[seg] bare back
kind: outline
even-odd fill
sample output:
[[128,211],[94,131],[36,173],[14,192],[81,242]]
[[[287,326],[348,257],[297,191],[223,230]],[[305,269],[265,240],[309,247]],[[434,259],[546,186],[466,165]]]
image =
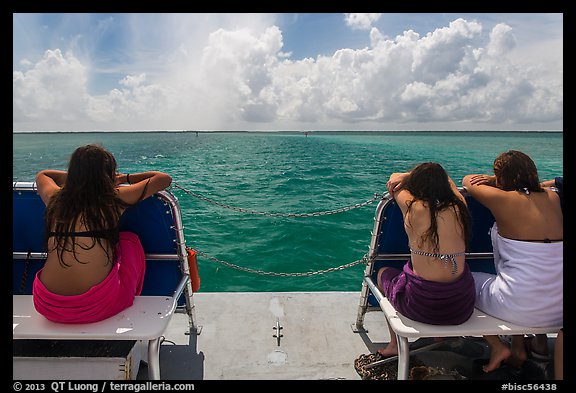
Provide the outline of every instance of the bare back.
[[506,191],[491,185],[473,182],[474,175],[466,175],[463,180],[463,184],[471,195],[490,210],[496,219],[500,235],[507,238],[525,241],[551,241],[563,239],[563,214],[560,203],[560,199],[556,192],[545,188],[543,192]]
[[[70,250],[70,244],[62,254],[63,261],[67,266],[62,266],[58,258],[58,254],[54,248],[55,242],[54,238],[48,237],[48,253],[46,262],[41,273],[40,280],[50,292],[61,295],[78,295],[86,292],[92,287],[100,283],[107,277],[114,265],[114,261],[110,260],[113,254],[113,245],[108,243],[104,238],[99,239],[103,245],[101,247],[95,237],[89,236],[85,237],[76,237],[75,256]],[[164,173],[155,171],[147,172],[133,173],[131,177],[132,181],[129,185],[118,186],[129,179],[127,175],[117,175],[117,186],[116,190],[118,197],[126,206],[118,205],[119,218],[127,206],[133,205],[170,185],[172,180],[170,176]],[[60,191],[67,177],[67,172],[58,170],[43,170],[36,175],[36,181],[38,193],[47,206],[53,196]],[[89,231],[94,228],[86,228],[79,219],[75,231],[80,232]],[[115,228],[104,228],[110,230]]]
[[[459,255],[454,257],[457,267],[457,273],[452,275],[452,269],[450,265],[443,262],[437,257],[428,256],[412,253],[411,258],[413,271],[419,276],[430,281],[443,282],[450,282],[456,280],[464,272],[465,255]],[[438,254],[450,254],[461,253],[465,251],[465,243],[463,231],[455,211],[451,207],[438,212],[437,219],[437,229],[439,241],[439,247]],[[415,201],[410,210],[404,215],[405,229],[408,237],[411,250],[416,250],[431,253],[435,253],[432,246],[429,242],[423,243],[421,239],[430,226],[430,213],[426,204],[420,201]]]
[[558,195],[554,191],[548,190],[544,192],[533,192],[529,194],[519,191],[504,191],[506,194],[503,202],[498,206],[493,206],[492,210],[498,225],[499,232],[501,236],[512,239],[530,241],[563,240],[563,216]]
[[[48,239],[48,254],[47,259],[41,274],[41,281],[50,292],[61,295],[78,295],[84,293],[94,286],[103,281],[109,274],[113,266],[113,262],[108,259],[112,254],[111,246],[107,244],[105,239],[101,239],[102,244],[108,247],[108,254],[98,243],[96,238],[88,237],[76,237],[75,251],[75,255],[69,251],[64,251],[62,255],[63,262],[69,266],[62,266],[58,258],[58,253],[54,249],[55,241],[52,237]],[[86,228],[78,227],[76,231],[86,231]]]

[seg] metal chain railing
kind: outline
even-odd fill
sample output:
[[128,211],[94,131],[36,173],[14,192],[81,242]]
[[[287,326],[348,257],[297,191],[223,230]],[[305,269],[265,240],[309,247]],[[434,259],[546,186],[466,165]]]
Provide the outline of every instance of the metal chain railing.
[[270,276],[295,277],[301,277],[317,275],[342,270],[360,264],[365,264],[368,262],[367,253],[360,259],[346,264],[331,268],[321,270],[306,272],[272,272],[248,268],[226,262],[209,255],[204,252],[194,248],[195,253],[212,261],[226,266],[232,268],[246,272],[256,274]]
[[364,202],[341,208],[327,211],[314,212],[308,213],[275,213],[258,211],[250,209],[242,208],[233,206],[216,201],[186,189],[173,181],[172,186],[181,190],[194,197],[204,201],[221,207],[240,212],[251,214],[268,216],[269,217],[310,217],[334,214],[345,212],[371,204],[377,200],[383,198],[385,194],[374,194],[373,198]]
[[[172,187],[177,188],[189,195],[204,201],[221,207],[239,212],[266,216],[271,217],[310,217],[327,215],[341,213],[365,206],[385,197],[385,194],[374,194],[373,198],[364,202],[341,208],[327,211],[304,213],[275,213],[258,211],[250,209],[236,207],[216,201],[191,191],[181,186],[177,182],[172,182]],[[207,259],[225,266],[246,272],[255,274],[271,276],[296,277],[312,276],[342,270],[360,264],[367,264],[367,253],[361,259],[335,267],[322,270],[307,272],[296,272],[292,273],[284,272],[272,272],[256,269],[247,268],[224,261],[209,255],[201,250],[194,249],[197,255],[201,256]]]

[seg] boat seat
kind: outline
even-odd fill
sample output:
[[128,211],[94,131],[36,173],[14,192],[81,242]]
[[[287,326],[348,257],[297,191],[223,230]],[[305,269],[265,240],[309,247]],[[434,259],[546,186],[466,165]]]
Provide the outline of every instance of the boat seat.
[[[393,357],[378,361],[366,366],[370,368],[392,360],[398,359],[398,379],[408,379],[409,371],[410,346],[409,341],[423,338],[446,337],[480,337],[486,335],[556,334],[562,326],[538,328],[516,325],[491,316],[476,308],[468,321],[459,325],[432,325],[411,320],[397,311],[377,287],[377,273],[381,266],[389,266],[401,269],[410,257],[407,234],[405,233],[402,213],[394,200],[388,193],[377,206],[374,221],[374,227],[368,255],[368,262],[363,279],[357,319],[353,329],[358,332],[365,331],[363,325],[366,312],[373,311],[383,312],[389,325],[398,338],[398,357]],[[472,216],[472,236],[466,257],[466,261],[472,271],[481,271],[495,274],[492,245],[489,231],[495,221],[491,212],[462,189],[458,188],[465,197]],[[436,342],[428,348],[437,346]]]
[[176,308],[177,299],[183,290],[188,279],[186,275],[173,296],[136,296],[133,305],[114,316],[102,321],[86,324],[68,324],[56,323],[48,320],[37,312],[34,307],[32,295],[13,295],[13,340],[124,340],[144,340],[148,342],[148,369],[149,379],[156,380],[160,379],[159,353],[162,336],[166,329]]
[[146,256],[146,273],[141,294],[135,298],[133,305],[120,313],[103,321],[86,324],[63,324],[51,322],[35,311],[32,299],[32,282],[37,271],[42,268],[46,257],[44,241],[44,205],[36,191],[34,182],[14,182],[13,190],[13,340],[135,340],[148,342],[148,375],[150,379],[160,379],[159,350],[161,337],[177,308],[185,308],[192,329],[196,327],[186,248],[178,201],[169,191],[163,190],[127,209],[121,218],[120,229],[135,232],[139,237]]

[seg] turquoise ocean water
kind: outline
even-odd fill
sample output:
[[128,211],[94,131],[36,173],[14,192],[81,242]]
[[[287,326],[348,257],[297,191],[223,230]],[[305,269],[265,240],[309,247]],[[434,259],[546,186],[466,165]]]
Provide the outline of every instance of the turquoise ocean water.
[[187,245],[225,263],[202,257],[198,259],[202,291],[360,291],[364,265],[358,264],[341,269],[337,267],[359,261],[368,250],[377,202],[336,214],[302,217],[288,217],[252,214],[225,208],[218,203],[255,211],[274,213],[306,213],[332,211],[368,201],[385,192],[385,183],[392,172],[405,171],[420,162],[435,161],[443,165],[458,186],[468,173],[491,173],[492,162],[499,153],[512,149],[523,151],[534,158],[541,180],[563,175],[563,133],[509,132],[316,132],[306,137],[303,133],[265,133],[125,132],[119,133],[55,133],[13,134],[13,181],[33,181],[36,172],[42,169],[66,169],[69,156],[76,147],[88,143],[99,143],[116,155],[120,172],[163,171],[172,175],[176,185],[217,203],[212,203],[191,195],[176,186],[171,189],[180,202]]

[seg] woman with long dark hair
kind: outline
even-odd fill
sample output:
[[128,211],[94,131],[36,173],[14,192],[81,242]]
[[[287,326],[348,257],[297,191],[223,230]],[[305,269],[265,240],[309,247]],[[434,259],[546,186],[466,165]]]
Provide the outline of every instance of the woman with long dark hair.
[[[462,183],[469,193],[492,212],[495,220],[491,233],[496,275],[474,272],[477,293],[476,307],[493,316],[519,325],[535,327],[562,326],[563,322],[563,216],[560,197],[555,191],[541,187],[536,166],[528,154],[515,150],[510,150],[499,155],[493,162],[494,175],[476,174],[464,176]],[[485,372],[494,371],[505,361],[518,367],[527,357],[523,336],[513,336],[511,348],[497,336],[484,336],[490,348],[490,361],[484,368]]]
[[[472,315],[475,299],[474,284],[470,269],[465,261],[465,254],[470,237],[471,225],[471,217],[464,198],[441,165],[433,162],[427,162],[416,166],[409,172],[392,174],[387,183],[387,188],[401,210],[404,218],[404,226],[408,237],[411,255],[402,270],[389,267],[382,267],[378,273],[378,286],[397,311],[408,318],[425,323],[444,325],[456,325],[465,322]],[[377,352],[386,357],[398,354],[398,347],[395,333],[390,328],[390,344]]]
[[46,205],[45,218],[47,257],[44,267],[37,273],[33,286],[34,304],[38,312],[52,321],[66,323],[86,323],[105,319],[132,305],[134,297],[141,292],[145,271],[144,252],[137,236],[130,232],[119,232],[119,221],[125,209],[171,185],[171,177],[165,173],[154,171],[129,174],[117,174],[117,164],[114,155],[96,143],[77,147],[71,156],[68,171],[56,170],[44,170],[37,173],[36,182],[38,193]]

